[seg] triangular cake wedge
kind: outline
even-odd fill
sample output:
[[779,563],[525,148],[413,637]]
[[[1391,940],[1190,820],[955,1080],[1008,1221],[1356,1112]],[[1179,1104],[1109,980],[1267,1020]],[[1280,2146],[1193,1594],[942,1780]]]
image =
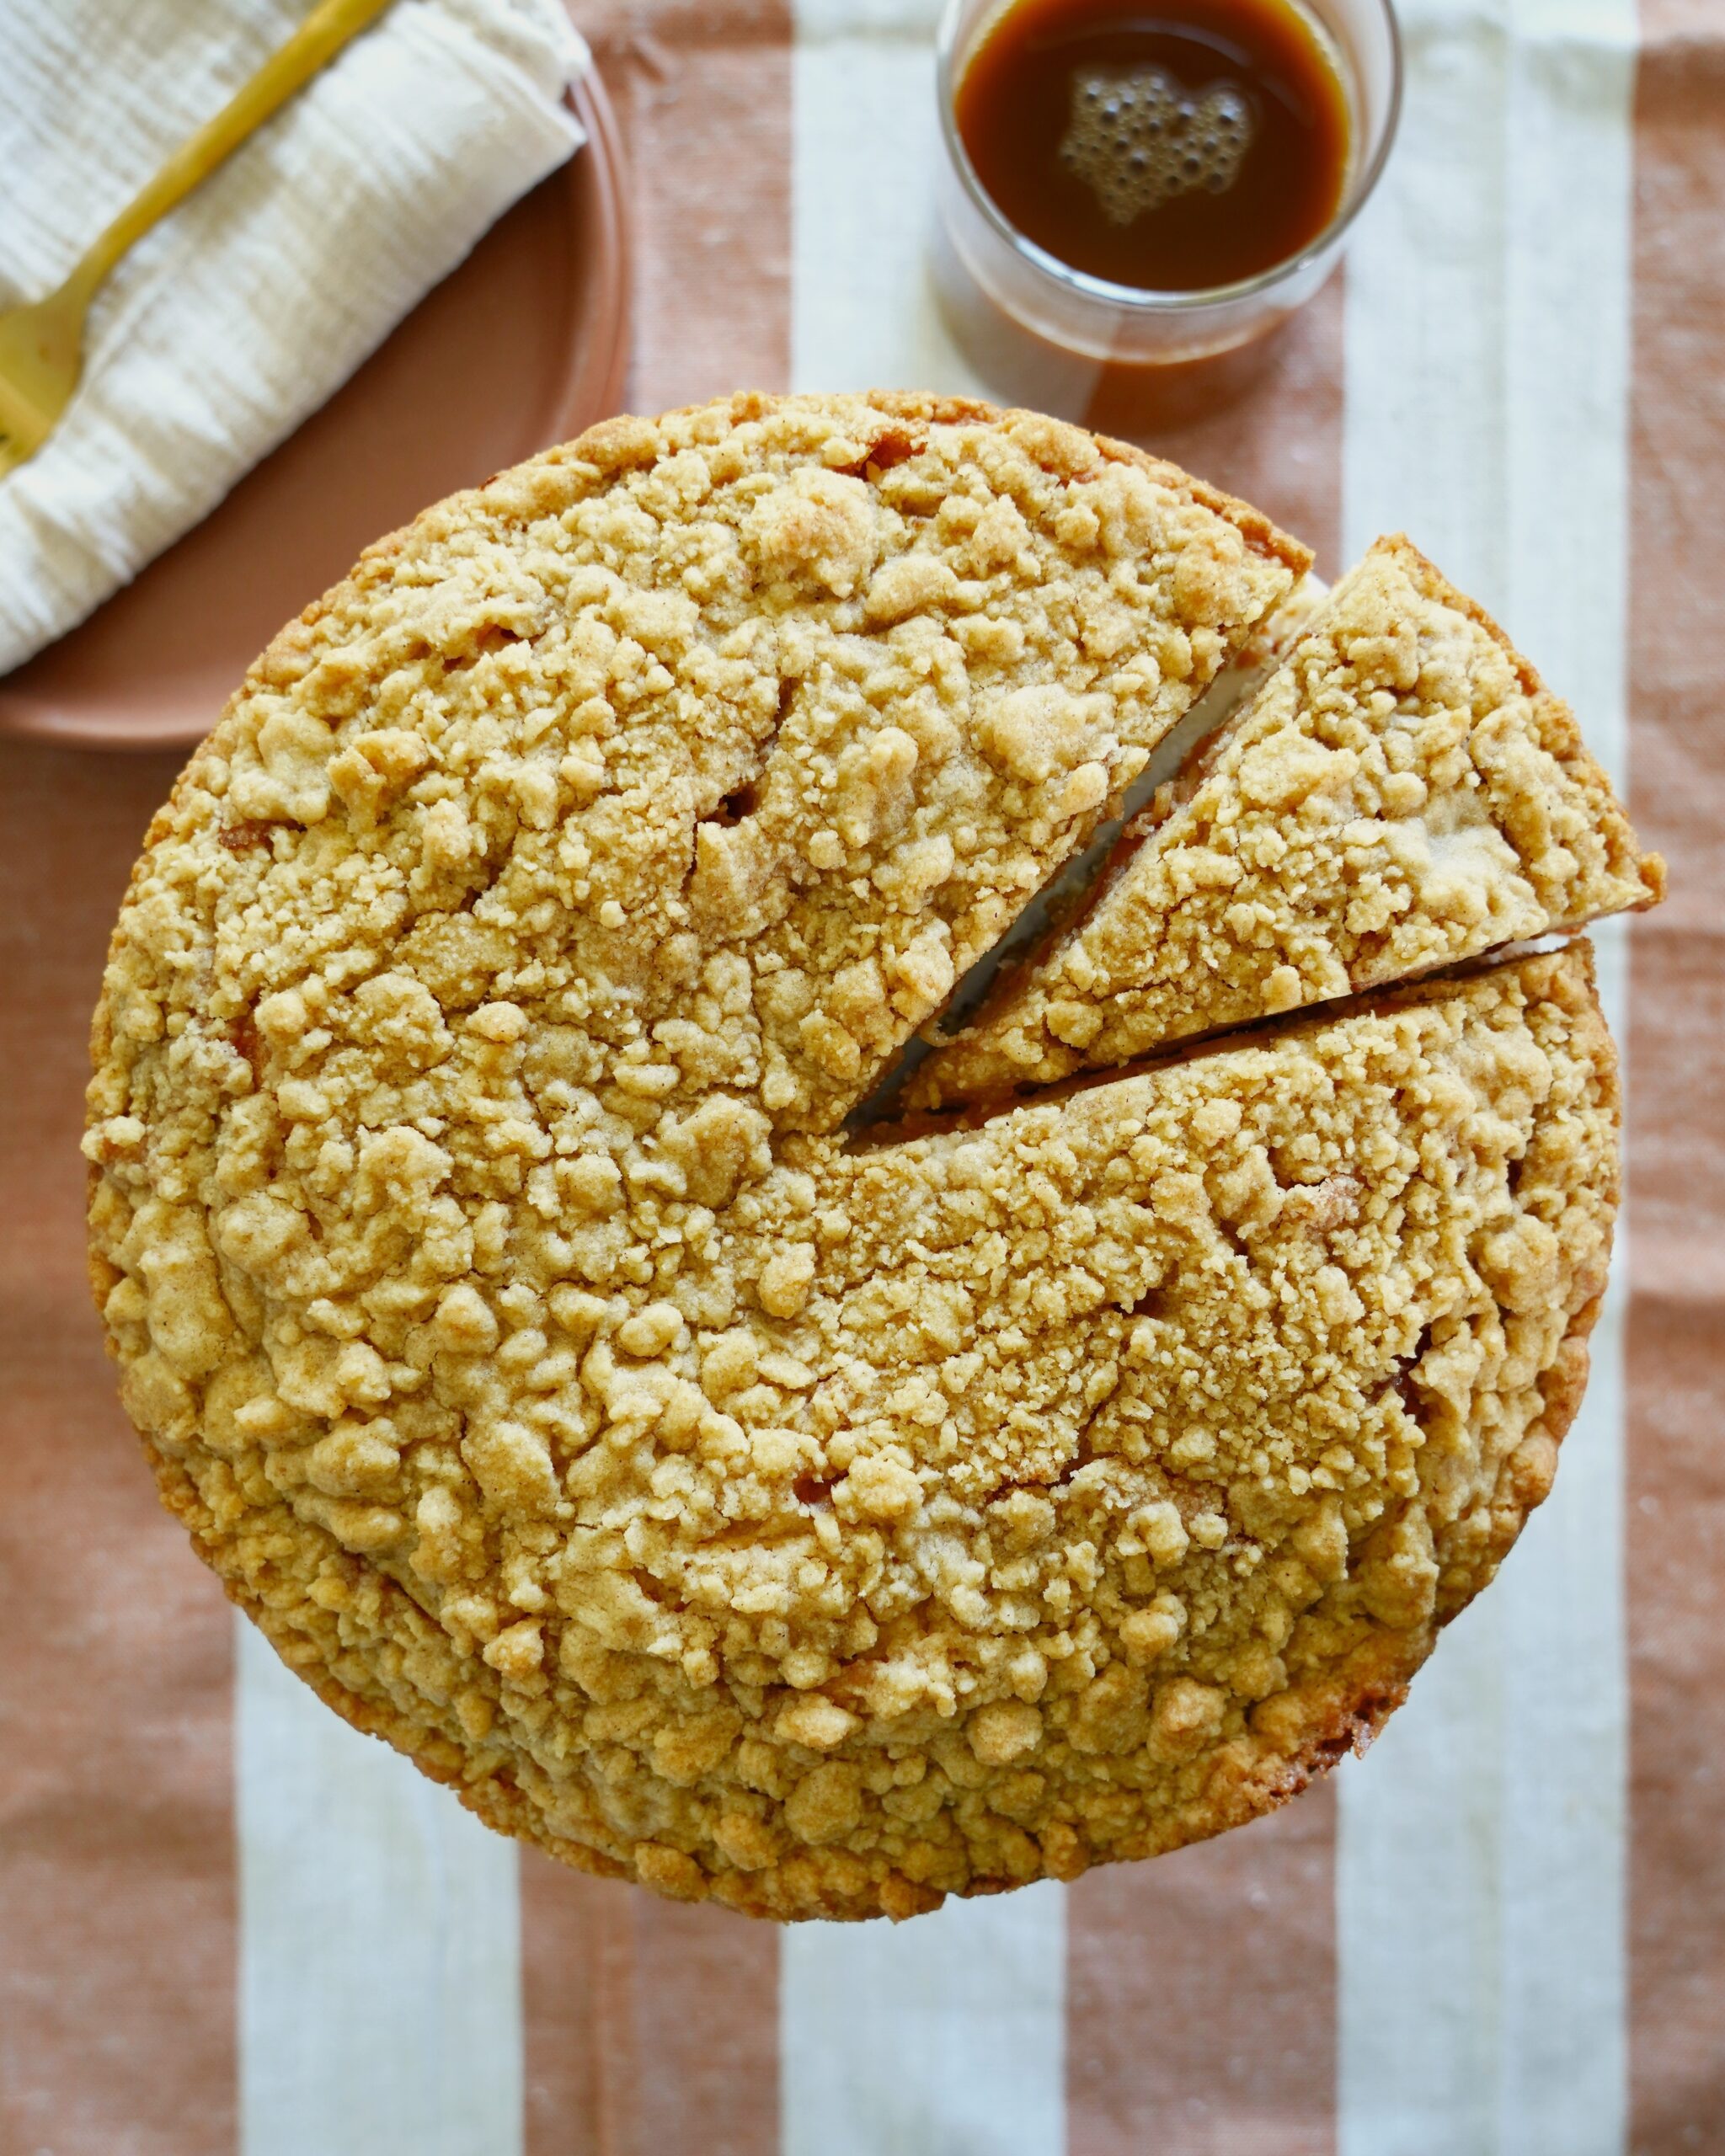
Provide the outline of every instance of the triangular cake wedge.
[[933,1109],[1129,1062],[1161,1046],[1399,979],[1660,899],[1664,863],[1642,851],[1603,771],[1584,748],[1573,716],[1490,618],[1400,536],[1381,540],[1335,590],[1279,669],[1131,826],[1088,909],[1043,952],[1000,984],[977,1019],[927,1059],[906,1091],[907,1105]]

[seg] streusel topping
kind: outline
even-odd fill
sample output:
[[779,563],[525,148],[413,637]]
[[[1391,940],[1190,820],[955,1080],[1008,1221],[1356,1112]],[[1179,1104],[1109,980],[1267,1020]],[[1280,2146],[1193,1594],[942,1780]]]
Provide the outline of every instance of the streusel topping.
[[155,823],[120,918],[94,1029],[92,1266],[131,1412],[200,1550],[291,1664],[349,1719],[390,1739],[493,1822],[581,1865],[774,1917],[889,1913],[1190,1840],[1279,1801],[1388,1711],[1441,1621],[1483,1582],[1545,1484],[1578,1390],[1615,1210],[1616,1081],[1583,951],[1519,963],[963,1127],[860,1150],[832,1128],[1303,562],[1259,520],[1173,473],[1051,422],[917,399],[754,399],[605,429],[427,515],[270,648]]

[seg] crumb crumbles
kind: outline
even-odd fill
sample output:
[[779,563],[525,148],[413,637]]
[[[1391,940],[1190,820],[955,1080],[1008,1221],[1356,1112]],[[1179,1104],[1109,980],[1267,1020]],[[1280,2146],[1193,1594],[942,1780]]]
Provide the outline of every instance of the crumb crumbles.
[[166,1502],[286,1662],[355,1725],[387,1738],[492,1823],[582,1867],[773,1918],[889,1915],[1174,1846],[1264,1810],[1370,1732],[1543,1494],[1582,1386],[1616,1207],[1617,1089],[1584,946],[1350,1004],[1205,1054],[865,1149],[838,1130],[886,1063],[1117,800],[1153,746],[1306,568],[1304,549],[1185,475],[1051,420],[927,398],[751,398],[604,428],[425,513],[270,647],[153,824],[116,930],[94,1030],[89,1134],[93,1278]]

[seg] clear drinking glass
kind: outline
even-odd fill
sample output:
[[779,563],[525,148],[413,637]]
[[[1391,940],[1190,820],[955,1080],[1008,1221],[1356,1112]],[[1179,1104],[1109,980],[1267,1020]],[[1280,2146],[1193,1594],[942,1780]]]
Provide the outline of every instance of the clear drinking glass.
[[[1350,111],[1351,164],[1339,205],[1330,224],[1300,252],[1252,278],[1212,289],[1162,292],[1118,285],[1070,267],[1015,228],[985,193],[969,161],[953,115],[956,89],[975,48],[1013,0],[949,0],[937,40],[937,72],[941,141],[932,264],[938,297],[961,343],[985,375],[1008,374],[1013,392],[1036,387],[1033,352],[1041,349],[1045,401],[1068,401],[1099,364],[1150,369],[1212,359],[1260,338],[1310,301],[1336,266],[1350,227],[1375,185],[1390,152],[1399,115],[1402,75],[1401,44],[1391,0],[1291,0],[1318,29],[1337,61]],[[1022,334],[1010,355],[999,345],[1000,317]]]

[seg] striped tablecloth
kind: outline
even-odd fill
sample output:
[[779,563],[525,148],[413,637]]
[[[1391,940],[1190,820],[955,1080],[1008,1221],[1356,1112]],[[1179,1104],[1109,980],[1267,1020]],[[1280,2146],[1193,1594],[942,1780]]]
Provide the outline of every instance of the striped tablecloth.
[[[1555,0],[1403,0],[1412,82],[1401,149],[1347,264],[1247,403],[1155,443],[1309,537],[1330,571],[1399,526],[1503,618],[1576,707],[1673,882],[1663,913],[1599,938],[1614,1023],[1627,1050],[1629,1212],[1590,1390],[1556,1486],[1493,1591],[1455,1625],[1376,1750],[1272,1820],[1158,1862],[944,1911],[905,1927],[771,1929],[575,1876],[489,1836],[403,1764],[328,1716],[232,1616],[164,1515],[118,1410],[85,1296],[77,1134],[85,1029],[109,917],[169,766],[6,746],[0,764],[0,2151],[16,2156],[1666,2156],[1725,2150],[1725,4],[1711,1]],[[931,151],[930,0],[594,0],[584,19],[632,131],[644,243],[634,404],[651,410],[735,387],[975,386],[931,316],[919,257]]]

